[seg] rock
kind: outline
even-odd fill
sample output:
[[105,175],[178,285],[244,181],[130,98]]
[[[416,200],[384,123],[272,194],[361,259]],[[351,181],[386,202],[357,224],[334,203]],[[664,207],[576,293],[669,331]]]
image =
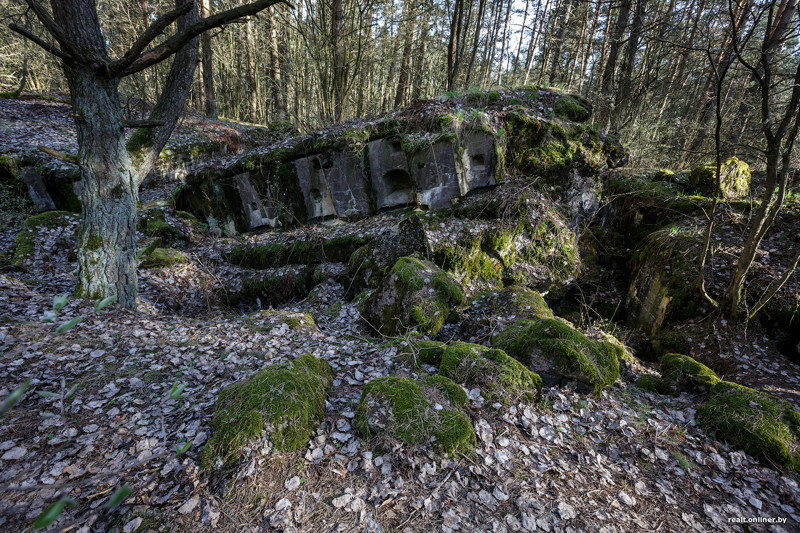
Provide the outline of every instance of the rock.
[[149,250],[147,248],[141,256],[140,266],[143,268],[157,268],[166,267],[185,262],[187,259],[185,255],[177,250],[170,248],[163,248],[157,247]]
[[4,453],[1,458],[3,460],[15,460],[20,459],[27,454],[27,449],[24,447],[14,447]]
[[413,256],[427,259],[431,257],[431,247],[423,224],[418,216],[412,216],[402,220],[374,239],[370,244],[363,246],[353,253],[349,258],[346,285],[352,293],[356,293],[367,287],[375,288],[390,268],[402,257]]
[[472,299],[469,306],[463,314],[461,329],[465,334],[478,339],[488,338],[491,332],[501,330],[503,326],[516,320],[527,319],[553,318],[553,314],[541,294],[526,287],[518,285],[512,285],[502,289],[480,293]]
[[442,327],[452,308],[465,302],[462,287],[431,262],[410,257],[403,257],[398,260],[376,290],[365,300],[360,309],[362,315],[369,325],[384,335],[391,336],[401,334],[413,329],[432,335]]
[[544,383],[550,386],[560,384],[566,381],[576,381],[586,389],[596,391],[614,383],[619,376],[620,360],[624,348],[607,341],[597,341],[586,337],[567,322],[560,319],[545,319],[541,320],[520,320],[505,329],[493,339],[492,345],[505,351],[541,376]]
[[293,451],[305,447],[325,410],[326,389],[331,386],[332,370],[327,362],[306,354],[288,364],[269,366],[248,378],[221,391],[215,407],[215,414],[212,424],[214,433],[205,445],[201,457],[201,464],[206,468],[213,464],[218,456],[224,463],[237,459],[241,449],[246,443],[256,439],[267,429],[271,444],[280,451]]
[[301,481],[299,476],[293,476],[293,477],[286,481],[284,485],[286,490],[291,491],[293,491],[300,487]]
[[126,523],[123,527],[123,533],[132,533],[137,530],[144,520],[140,517],[136,517]]
[[[721,166],[721,175],[720,186],[722,195],[727,199],[740,198],[748,195],[750,190],[750,172],[749,165],[735,157],[731,157],[723,162]],[[711,196],[717,193],[716,165],[706,165],[693,168],[689,174],[689,181],[694,188],[703,194]]]
[[447,377],[469,389],[479,387],[490,401],[499,400],[508,404],[515,404],[522,400],[533,401],[541,396],[542,381],[538,375],[528,370],[518,361],[512,358],[501,350],[487,348],[481,345],[458,342],[452,342],[444,350],[439,371],[441,375]]
[[708,367],[687,356],[671,353],[662,356],[660,364],[661,379],[658,388],[662,393],[675,395],[685,392],[707,394],[715,384],[720,381],[716,374]]
[[[434,376],[421,380],[395,376],[374,379],[365,385],[356,412],[356,424],[362,434],[368,438],[376,437],[390,442],[398,441],[408,446],[425,445],[432,441],[433,447],[443,452],[466,451],[474,447],[476,440],[470,418],[460,410],[466,401],[466,393],[457,385],[445,377]],[[443,407],[438,410],[433,407],[438,403]]]
[[34,167],[25,167],[19,171],[19,177],[28,189],[29,196],[34,205],[35,209],[40,212],[57,209],[45,186],[44,182],[39,174]]
[[636,500],[623,491],[620,491],[617,496],[620,502],[628,506],[635,506],[636,504]]
[[199,496],[194,496],[187,501],[178,508],[178,512],[182,514],[187,514],[192,512],[196,508],[199,503]]
[[697,424],[708,433],[714,433],[715,437],[749,453],[757,457],[766,457],[790,469],[800,470],[800,414],[786,401],[771,395],[729,382],[719,381],[711,389],[707,403],[697,409]]

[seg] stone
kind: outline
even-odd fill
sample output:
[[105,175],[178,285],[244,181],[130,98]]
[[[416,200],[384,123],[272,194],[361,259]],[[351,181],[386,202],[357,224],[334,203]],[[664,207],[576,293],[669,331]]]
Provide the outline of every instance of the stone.
[[56,206],[47,189],[42,178],[34,167],[25,167],[20,170],[19,177],[27,187],[29,196],[34,205],[34,208],[39,212],[55,210]]

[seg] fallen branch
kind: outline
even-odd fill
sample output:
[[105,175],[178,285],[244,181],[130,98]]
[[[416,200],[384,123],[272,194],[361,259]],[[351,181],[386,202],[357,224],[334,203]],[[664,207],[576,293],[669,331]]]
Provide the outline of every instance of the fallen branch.
[[79,164],[77,156],[58,151],[48,147],[41,145],[37,147],[41,151],[51,156],[69,163],[77,165]]

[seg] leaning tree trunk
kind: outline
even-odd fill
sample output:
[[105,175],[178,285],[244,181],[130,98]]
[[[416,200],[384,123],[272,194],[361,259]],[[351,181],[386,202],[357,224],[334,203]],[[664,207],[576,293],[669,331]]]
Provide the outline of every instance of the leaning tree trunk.
[[136,274],[136,219],[138,192],[133,165],[126,148],[118,90],[119,78],[102,78],[90,71],[66,68],[76,118],[82,186],[81,194],[82,208],[82,221],[79,238],[76,296],[93,299],[116,296],[119,303],[126,307],[134,307],[138,285]]

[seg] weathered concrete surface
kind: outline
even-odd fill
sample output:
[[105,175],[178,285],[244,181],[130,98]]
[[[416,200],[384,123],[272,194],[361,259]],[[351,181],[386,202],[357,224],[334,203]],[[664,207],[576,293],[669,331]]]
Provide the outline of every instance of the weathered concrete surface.
[[416,199],[413,180],[409,170],[408,160],[402,148],[402,141],[398,138],[387,138],[373,141],[368,144],[368,150],[369,168],[376,200],[376,206],[377,210],[408,205],[415,203]]
[[57,209],[45,185],[43,179],[33,167],[25,167],[19,171],[19,177],[26,186],[30,197],[36,210],[40,212]]

